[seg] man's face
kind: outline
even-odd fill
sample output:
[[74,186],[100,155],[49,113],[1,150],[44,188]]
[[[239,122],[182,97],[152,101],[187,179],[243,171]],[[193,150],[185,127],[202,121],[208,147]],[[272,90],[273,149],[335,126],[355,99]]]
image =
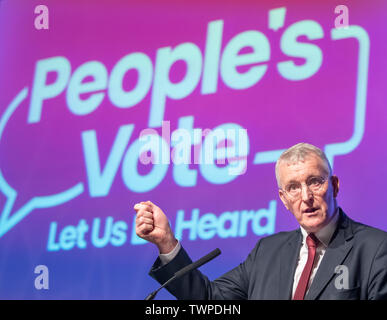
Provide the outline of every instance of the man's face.
[[[308,232],[316,232],[326,225],[330,220],[336,209],[336,204],[335,199],[338,193],[339,187],[339,182],[337,177],[333,176],[329,178],[329,174],[325,168],[323,160],[314,154],[310,154],[303,160],[296,163],[288,162],[290,163],[282,162],[279,167],[279,175],[281,186],[279,191],[279,195],[286,208],[291,211],[301,226]],[[321,187],[318,192],[314,192],[307,186],[316,177],[321,177],[327,180]],[[301,185],[302,189],[300,197],[291,197],[288,193],[283,191],[287,187]]]

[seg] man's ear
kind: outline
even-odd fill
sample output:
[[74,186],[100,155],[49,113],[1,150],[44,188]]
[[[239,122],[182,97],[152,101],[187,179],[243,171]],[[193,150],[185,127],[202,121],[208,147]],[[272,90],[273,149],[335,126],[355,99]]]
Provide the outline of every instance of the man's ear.
[[339,178],[337,176],[333,175],[332,175],[331,179],[333,190],[333,197],[336,198],[338,194],[339,190]]
[[281,190],[277,191],[279,192],[279,196],[280,198],[287,210],[289,210],[288,203],[287,205],[287,200],[285,196],[283,191]]

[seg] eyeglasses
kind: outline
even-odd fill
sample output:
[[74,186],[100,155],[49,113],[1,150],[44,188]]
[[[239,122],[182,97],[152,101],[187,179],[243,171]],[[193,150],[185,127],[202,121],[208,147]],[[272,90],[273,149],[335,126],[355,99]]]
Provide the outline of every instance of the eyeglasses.
[[[314,195],[319,194],[323,189],[324,184],[328,181],[326,178],[321,177],[317,176],[313,176],[313,177],[308,178],[306,182],[307,189],[311,191]],[[280,190],[284,191],[291,199],[295,200],[300,198],[302,193],[302,184],[299,182],[293,182],[284,187],[286,188]]]

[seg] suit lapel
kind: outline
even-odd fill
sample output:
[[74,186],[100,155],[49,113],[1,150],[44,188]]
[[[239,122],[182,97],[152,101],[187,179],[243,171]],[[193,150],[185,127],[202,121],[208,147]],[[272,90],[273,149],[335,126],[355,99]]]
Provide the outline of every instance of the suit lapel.
[[340,208],[340,217],[338,226],[326,251],[309,290],[304,300],[313,300],[317,298],[335,274],[335,268],[343,262],[351,249],[353,244],[351,240],[353,236],[350,220],[348,218]]
[[299,229],[292,234],[279,253],[280,261],[279,295],[279,299],[285,299],[287,300],[291,298],[294,275],[298,260],[300,248],[302,244],[302,235]]

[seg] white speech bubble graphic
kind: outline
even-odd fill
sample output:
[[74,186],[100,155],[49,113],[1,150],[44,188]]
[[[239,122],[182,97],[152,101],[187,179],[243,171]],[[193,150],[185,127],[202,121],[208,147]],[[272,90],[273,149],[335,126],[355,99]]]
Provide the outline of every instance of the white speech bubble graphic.
[[[10,216],[13,207],[18,195],[18,192],[8,184],[4,177],[0,167],[0,190],[7,198],[6,203],[1,213],[0,220],[0,238],[7,232],[16,225],[32,211],[39,208],[47,208],[57,206],[73,199],[83,193],[84,189],[83,183],[78,183],[74,186],[62,192],[51,195],[35,197],[31,198],[28,202]],[[0,120],[0,143],[6,125],[14,112],[27,96],[28,92],[28,88],[26,87],[20,91],[6,109]]]
[[[360,26],[352,25],[345,29],[331,29],[331,38],[334,40],[353,38],[357,39],[359,44],[358,65],[357,81],[356,86],[355,108],[354,117],[354,130],[352,136],[347,141],[329,144],[325,145],[325,153],[333,169],[335,156],[348,154],[356,149],[359,145],[363,137],[365,126],[366,104],[368,77],[370,42],[367,31]],[[280,155],[285,149],[280,150],[275,150],[259,152],[256,153],[253,164],[262,164],[276,162]]]
[[[365,126],[366,104],[370,43],[368,33],[362,27],[353,25],[345,29],[331,29],[331,36],[332,40],[336,40],[352,38],[357,39],[359,44],[358,65],[354,119],[354,129],[351,138],[346,141],[336,143],[326,144],[324,148],[328,159],[333,169],[333,161],[335,156],[348,154],[357,148],[363,138]],[[26,204],[15,212],[10,216],[13,207],[19,193],[9,185],[4,178],[0,168],[0,190],[7,198],[6,203],[1,213],[0,220],[0,238],[7,232],[16,225],[33,210],[39,208],[47,208],[56,206],[72,200],[84,192],[84,185],[81,181],[74,186],[62,192],[51,195],[35,197],[31,198]],[[6,109],[0,120],[0,142],[6,125],[14,112],[27,96],[29,88],[25,87],[16,96]],[[253,164],[260,164],[276,162],[278,158],[284,150],[271,150],[271,151],[256,152]]]

